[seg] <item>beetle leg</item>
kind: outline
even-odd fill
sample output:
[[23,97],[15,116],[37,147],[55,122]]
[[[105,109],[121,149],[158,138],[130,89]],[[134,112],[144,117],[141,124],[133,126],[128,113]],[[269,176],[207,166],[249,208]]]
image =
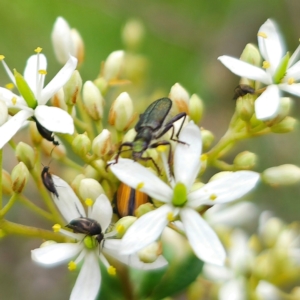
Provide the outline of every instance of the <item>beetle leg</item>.
[[[110,165],[118,163],[118,160],[121,153],[124,152],[132,150],[132,142],[126,142],[122,144],[121,144],[117,153],[116,158],[115,156],[115,161],[108,163],[107,164],[105,168],[106,172],[107,170],[107,169]],[[126,146],[131,148],[129,149],[122,150],[123,147],[127,147]]]
[[[159,175],[161,176],[161,172],[158,166],[155,161],[154,161],[152,157],[140,157],[140,160],[147,161],[151,160],[153,164],[157,170]],[[150,147],[148,148],[153,148],[151,147]]]

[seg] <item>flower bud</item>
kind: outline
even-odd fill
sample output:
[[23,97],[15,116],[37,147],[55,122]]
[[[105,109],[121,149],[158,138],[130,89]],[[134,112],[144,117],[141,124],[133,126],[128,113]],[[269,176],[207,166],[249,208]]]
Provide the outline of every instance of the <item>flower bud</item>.
[[153,204],[149,203],[147,203],[140,205],[135,211],[135,216],[140,217],[145,214],[149,212],[154,210],[154,208]]
[[58,107],[66,111],[67,111],[67,105],[65,101],[64,94],[64,89],[62,88],[60,88],[54,95],[51,100],[51,102],[53,106]]
[[21,161],[25,164],[28,169],[28,170],[32,170],[34,168],[35,164],[35,154],[33,148],[27,144],[22,142],[19,142],[16,148],[16,156],[19,162],[21,162]]
[[66,156],[66,150],[65,146],[61,143],[59,139],[56,137],[56,141],[58,139],[59,143],[59,145],[57,146],[55,146],[50,142],[44,139],[42,140],[41,147],[44,153],[48,156],[50,156],[57,160],[62,159]]
[[69,55],[75,56],[76,54],[75,50],[75,46],[72,39],[71,33],[71,29],[65,19],[61,17],[58,17],[55,22],[53,28],[51,35],[52,43],[54,49],[55,55],[60,64],[64,64],[68,61],[69,57]]
[[92,81],[86,81],[83,87],[83,101],[88,114],[96,121],[102,119],[103,114],[103,110],[104,100],[99,90]]
[[8,117],[8,110],[7,106],[5,102],[0,100],[0,126],[1,126],[7,121]]
[[84,170],[84,174],[86,178],[91,178],[97,180],[97,181],[100,180],[101,177],[99,173],[96,169],[89,165],[87,165]]
[[275,167],[273,167],[269,168],[262,172],[262,179],[265,183],[273,186],[292,185],[297,183],[300,182],[300,168],[294,165],[290,164],[285,164]]
[[161,243],[157,242],[154,242],[152,243],[141,250],[138,253],[139,258],[142,262],[147,263],[153,263],[162,253],[162,247]]
[[257,157],[256,154],[253,153],[248,151],[244,151],[244,152],[239,153],[234,159],[233,163],[235,168],[239,170],[248,170],[252,169],[255,165],[257,161]]
[[272,218],[268,219],[264,227],[262,228],[261,229],[261,239],[266,247],[268,247],[272,248],[276,243],[278,237],[282,232],[285,226],[285,225],[281,219],[273,217]]
[[112,146],[111,135],[110,131],[106,129],[105,129],[93,140],[92,147],[93,153],[97,155],[100,159],[101,158],[107,154],[112,150]]
[[21,193],[25,187],[29,178],[29,172],[26,166],[23,162],[19,162],[13,169],[11,174],[12,184],[12,188],[15,193]]
[[292,103],[291,98],[287,97],[284,97],[280,98],[280,105],[277,116],[274,118],[268,121],[265,121],[265,124],[269,127],[271,127],[281,122],[284,118],[288,116]]
[[86,133],[82,134],[78,134],[74,139],[72,143],[72,148],[75,153],[82,157],[84,157],[87,155],[91,148],[91,142],[89,138]]
[[137,218],[132,216],[127,216],[118,220],[115,224],[114,229],[117,233],[116,237],[121,239],[131,225],[135,222]]
[[122,92],[113,103],[110,110],[109,115],[109,124],[113,126],[119,131],[126,131],[132,122],[133,118],[133,104],[131,99],[127,92]]
[[100,77],[96,79],[95,78],[94,83],[100,91],[103,96],[104,94],[104,97],[107,92],[108,88],[108,82],[102,77]]
[[79,72],[77,71],[79,70],[75,70],[70,78],[67,82],[63,87],[64,93],[64,98],[65,102],[69,105],[75,105],[76,103],[82,87],[82,80]]
[[255,46],[252,44],[247,44],[242,53],[239,59],[255,66],[261,67],[261,65],[262,59],[259,51],[256,46]]
[[287,133],[293,131],[294,128],[296,124],[297,120],[289,116],[286,116],[281,122],[274,125],[270,128],[273,133]]
[[78,174],[80,175],[77,175],[71,183],[72,184],[70,184],[72,188],[77,195],[79,194],[79,189],[80,183],[85,177],[86,176],[82,174]]
[[29,127],[29,131],[31,139],[34,145],[40,145],[43,139],[43,138],[40,134],[37,129],[36,124],[35,122],[30,122]]
[[119,50],[111,53],[107,58],[105,62],[103,71],[104,77],[107,81],[109,81],[118,78],[120,74],[122,67],[124,59],[124,54],[125,54],[123,50]]
[[2,190],[3,194],[7,194],[8,195],[12,194],[13,190],[12,189],[12,181],[11,177],[9,173],[3,169],[2,170]]
[[188,115],[189,113],[189,97],[190,99],[188,92],[178,83],[177,83],[171,87],[171,90],[169,94],[169,98],[173,101],[176,106],[178,110],[179,111],[175,113],[186,112]]
[[212,132],[208,130],[206,130],[202,128],[201,129],[201,135],[202,139],[203,149],[206,150],[210,148],[214,140],[214,136]]
[[140,45],[144,36],[145,32],[143,24],[138,20],[134,19],[128,20],[124,27],[122,33],[122,38],[124,43],[128,48],[133,50],[137,49]]
[[79,193],[82,199],[84,200],[88,199],[92,199],[94,202],[100,194],[104,194],[104,191],[102,187],[99,182],[94,179],[90,178],[85,178],[81,180],[79,187]]
[[202,118],[203,114],[204,107],[203,102],[197,94],[193,94],[190,99],[189,102],[189,113],[190,119],[194,121],[195,124],[199,123]]
[[209,182],[219,179],[223,177],[225,177],[231,174],[232,173],[234,172],[231,171],[223,171],[219,172],[215,174],[210,178]]
[[84,60],[85,52],[85,48],[83,40],[81,36],[77,30],[73,28],[71,30],[71,36],[73,44],[75,48],[75,55],[78,60],[78,65],[80,65]]
[[238,114],[241,119],[247,122],[251,119],[254,113],[254,95],[248,94],[246,94],[246,95],[242,97],[238,97],[237,101],[236,102],[236,110]]

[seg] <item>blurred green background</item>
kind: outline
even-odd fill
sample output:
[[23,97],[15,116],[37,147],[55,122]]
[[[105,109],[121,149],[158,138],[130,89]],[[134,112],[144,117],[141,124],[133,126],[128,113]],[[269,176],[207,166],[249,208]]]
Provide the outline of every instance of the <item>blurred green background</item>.
[[[156,90],[161,90],[161,96],[166,96],[174,83],[179,82],[192,94],[196,93],[201,96],[206,106],[205,115],[201,125],[215,133],[217,141],[224,133],[234,110],[233,91],[240,80],[217,61],[217,56],[227,54],[238,58],[247,42],[257,43],[256,35],[259,27],[269,18],[276,20],[284,35],[288,50],[293,51],[298,45],[300,34],[300,2],[296,0],[217,0],[213,1],[201,0],[156,0],[152,1],[134,0],[79,1],[57,0],[16,0],[12,1],[0,0],[1,5],[0,16],[0,54],[5,55],[7,64],[12,68],[16,68],[22,72],[26,61],[36,47],[41,46],[48,59],[48,78],[52,78],[60,67],[54,56],[50,38],[53,23],[58,16],[62,16],[84,37],[86,57],[80,72],[84,81],[94,79],[98,74],[101,61],[105,59],[110,52],[124,48],[121,38],[121,30],[128,19],[136,18],[143,22],[146,30],[146,36],[140,52],[149,58],[149,82],[145,87],[145,93],[151,94]],[[10,237],[0,241],[0,299],[67,299],[71,289],[65,266],[51,270],[47,270],[33,265],[30,259],[30,250],[38,246],[41,241],[34,240],[24,243],[25,239]],[[259,155],[258,172],[268,167],[288,163],[300,165],[300,133],[298,127],[293,133],[282,135],[272,135],[240,143],[228,159],[229,163],[237,153],[246,149]],[[299,199],[300,193],[299,186],[284,188],[273,188],[260,186],[249,198],[259,204],[264,209],[272,210],[285,220],[290,222],[299,219],[300,207]],[[21,209],[10,214],[12,220],[22,220],[24,224],[33,225],[35,221]],[[300,100],[295,98],[292,116],[300,118]],[[0,67],[0,86],[8,82],[5,72]],[[7,169],[11,169],[7,163]]]

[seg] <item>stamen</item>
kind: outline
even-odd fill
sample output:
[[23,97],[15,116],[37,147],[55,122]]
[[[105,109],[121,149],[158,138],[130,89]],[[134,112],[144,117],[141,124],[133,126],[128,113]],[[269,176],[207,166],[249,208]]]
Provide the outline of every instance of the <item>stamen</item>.
[[61,229],[61,225],[59,224],[55,224],[52,228],[54,232],[59,232]]
[[175,217],[174,219],[174,215],[173,212],[169,212],[167,215],[167,220],[170,222],[174,221]]
[[42,69],[37,72],[42,75],[47,75],[47,71]]
[[167,146],[165,145],[161,145],[156,148],[158,152],[165,152],[167,150]]
[[208,157],[206,154],[204,154],[200,156],[200,161],[202,162],[207,161]]
[[16,105],[17,101],[17,98],[15,97],[14,96],[11,100],[12,104],[15,105]]
[[259,37],[266,38],[268,37],[266,33],[262,32],[260,32],[256,35]]
[[139,190],[143,188],[144,184],[142,181],[141,183],[140,183],[136,186],[136,190]]
[[37,47],[34,51],[37,53],[39,53],[43,50],[42,49],[41,47]]
[[85,200],[85,204],[88,206],[93,206],[94,202],[92,199],[88,198]]
[[0,55],[0,59],[1,61],[6,57],[4,55]]
[[217,195],[215,194],[211,194],[210,196],[210,200],[215,200],[217,197]]
[[269,63],[271,62],[265,61],[264,60],[262,68],[266,69],[270,68],[271,64]]
[[292,77],[288,79],[287,83],[290,85],[291,85],[295,83],[295,79]]
[[73,271],[76,270],[77,266],[77,265],[74,261],[70,261],[68,264],[68,267],[69,271]]
[[8,89],[11,90],[14,88],[14,84],[12,83],[8,83],[4,86]]
[[116,275],[116,268],[112,266],[109,266],[107,269],[108,274],[114,276]]
[[116,230],[119,234],[123,234],[125,232],[125,228],[124,225],[120,224],[118,226],[117,224]]

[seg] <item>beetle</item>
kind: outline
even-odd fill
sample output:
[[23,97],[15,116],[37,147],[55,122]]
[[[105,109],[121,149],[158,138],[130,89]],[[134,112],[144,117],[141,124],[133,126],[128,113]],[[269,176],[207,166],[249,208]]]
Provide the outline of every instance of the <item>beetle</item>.
[[249,94],[253,94],[255,93],[255,89],[248,85],[244,84],[241,84],[237,86],[234,91],[234,95],[233,100],[237,100],[240,97],[244,96],[249,93]]
[[36,118],[33,117],[33,120],[36,122],[36,126],[38,131],[42,137],[51,142],[56,146],[60,145],[59,144],[59,142],[54,140],[53,132],[50,131],[44,127],[38,122]]
[[66,225],[66,227],[72,229],[74,233],[82,233],[87,235],[85,236],[95,236],[95,238],[99,244],[100,244],[103,239],[104,239],[104,235],[102,232],[101,226],[100,225],[97,221],[90,218],[84,217],[78,217],[80,218],[73,219],[70,223]]
[[[112,164],[118,163],[119,156],[122,152],[132,150],[133,161],[141,160],[146,161],[151,160],[156,169],[160,173],[159,169],[152,157],[142,157],[143,153],[149,148],[156,148],[161,145],[165,145],[169,146],[169,151],[168,162],[170,165],[171,159],[171,146],[170,141],[163,140],[152,143],[152,140],[160,138],[168,131],[172,128],[172,131],[170,139],[182,144],[187,144],[179,140],[178,137],[184,123],[186,116],[185,112],[180,113],[166,122],[166,119],[172,107],[172,101],[168,98],[165,97],[157,100],[150,104],[143,114],[139,115],[139,120],[135,127],[137,134],[135,138],[132,142],[125,142],[120,145],[114,162],[108,162],[107,167]],[[174,122],[178,121],[181,117],[183,120],[175,138],[174,137]],[[129,147],[130,149],[123,150],[124,147]]]
[[130,216],[134,216],[134,213],[137,208],[141,205],[147,203],[150,199],[148,195],[142,192],[132,188],[125,184],[121,182],[117,191],[115,195],[114,200],[115,205],[114,212],[120,217]]
[[59,196],[54,184],[51,173],[49,171],[50,166],[44,166],[42,172],[41,171],[41,176],[43,183],[47,190],[56,195],[57,198],[59,198]]

